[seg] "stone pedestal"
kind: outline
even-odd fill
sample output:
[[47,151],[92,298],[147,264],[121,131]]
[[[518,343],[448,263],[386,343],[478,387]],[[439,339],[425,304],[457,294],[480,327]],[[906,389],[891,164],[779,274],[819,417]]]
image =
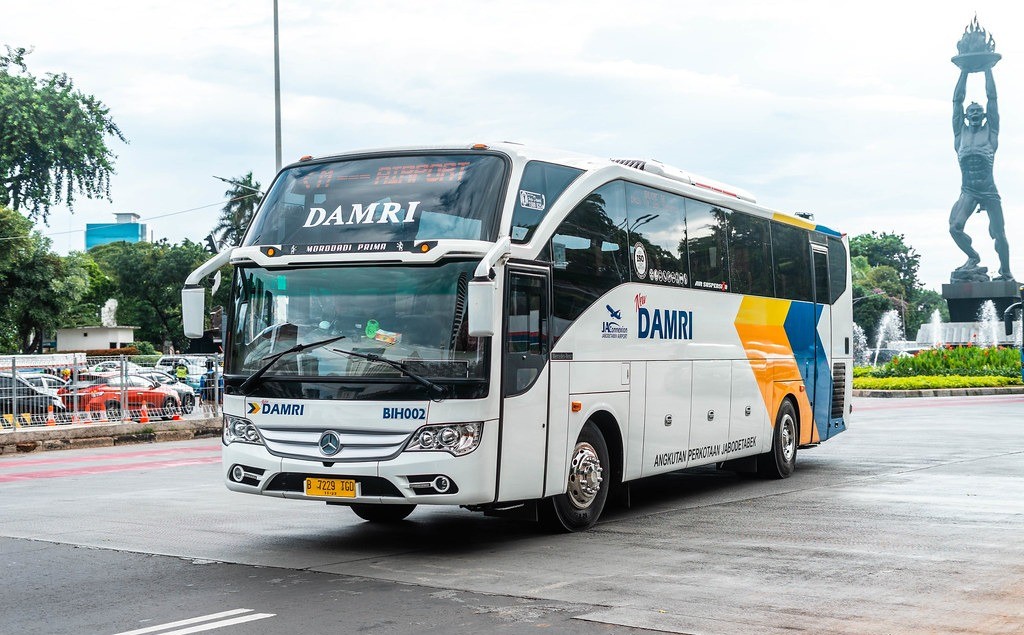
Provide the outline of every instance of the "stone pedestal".
[[995,305],[997,319],[1001,320],[1003,312],[1010,305],[1020,301],[1019,282],[1011,281],[961,282],[942,285],[942,297],[946,300],[950,315],[950,322],[973,322],[977,321],[982,304],[990,299]]

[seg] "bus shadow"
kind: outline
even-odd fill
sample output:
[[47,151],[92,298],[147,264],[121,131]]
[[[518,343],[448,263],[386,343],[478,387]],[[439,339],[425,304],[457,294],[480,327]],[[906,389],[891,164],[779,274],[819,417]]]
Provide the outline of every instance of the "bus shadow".
[[[455,508],[421,506],[403,521],[391,523],[375,523],[359,520],[351,511],[339,506],[331,509],[332,513],[344,514],[338,527],[300,536],[280,535],[279,549],[288,552],[314,550],[348,560],[409,554],[446,556],[479,554],[518,545],[558,545],[562,539],[572,539],[572,534],[551,533],[536,521],[486,516],[481,513]],[[722,504],[780,493],[780,484],[810,476],[828,468],[809,461],[799,467],[796,474],[786,481],[773,481],[729,471],[720,471],[711,466],[690,469],[647,478],[630,483],[629,507],[614,491],[595,530],[599,531],[604,523],[646,523],[650,514],[673,513],[685,514],[700,506]],[[795,489],[786,484],[783,491]]]

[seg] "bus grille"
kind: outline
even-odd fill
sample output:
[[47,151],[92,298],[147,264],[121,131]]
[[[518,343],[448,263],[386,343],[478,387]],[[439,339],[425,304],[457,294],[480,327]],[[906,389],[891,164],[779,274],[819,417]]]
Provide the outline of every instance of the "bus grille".
[[831,419],[843,418],[845,409],[846,366],[845,362],[836,362],[833,366],[833,387]]
[[[399,454],[410,436],[410,433],[397,433],[390,431],[365,431],[343,430],[337,428],[312,429],[308,428],[262,427],[258,428],[270,453],[280,457],[333,462],[375,461],[389,459]],[[332,429],[339,434],[341,445],[339,452],[327,457],[319,450],[319,442],[322,434],[329,429]]]

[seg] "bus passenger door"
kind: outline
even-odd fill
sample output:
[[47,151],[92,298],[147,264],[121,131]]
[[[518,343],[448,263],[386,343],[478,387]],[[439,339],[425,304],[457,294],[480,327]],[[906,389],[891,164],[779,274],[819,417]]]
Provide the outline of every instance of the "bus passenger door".
[[545,269],[513,270],[509,268],[506,281],[504,332],[502,346],[503,361],[501,374],[502,402],[499,446],[498,501],[522,500],[542,497],[544,488],[549,391],[549,277]]
[[832,400],[832,387],[833,383],[830,359],[832,348],[832,316],[830,300],[828,253],[826,245],[812,244],[813,269],[815,296],[815,324],[816,332],[814,354],[813,389],[808,385],[813,411],[813,415],[817,433],[811,441],[815,442],[827,439],[829,435]]

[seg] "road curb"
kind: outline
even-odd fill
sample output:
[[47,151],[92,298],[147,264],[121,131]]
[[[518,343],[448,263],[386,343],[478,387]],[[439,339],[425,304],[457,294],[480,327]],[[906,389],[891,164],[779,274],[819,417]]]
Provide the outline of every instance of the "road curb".
[[161,422],[66,425],[16,429],[0,432],[0,456],[46,451],[187,440],[198,438],[220,436],[222,428],[220,417]]
[[943,389],[895,390],[879,390],[869,389],[853,390],[853,397],[882,398],[905,398],[928,397],[953,397],[976,396],[1010,395],[1024,394],[1024,386],[1012,386],[1008,387],[990,387]]

